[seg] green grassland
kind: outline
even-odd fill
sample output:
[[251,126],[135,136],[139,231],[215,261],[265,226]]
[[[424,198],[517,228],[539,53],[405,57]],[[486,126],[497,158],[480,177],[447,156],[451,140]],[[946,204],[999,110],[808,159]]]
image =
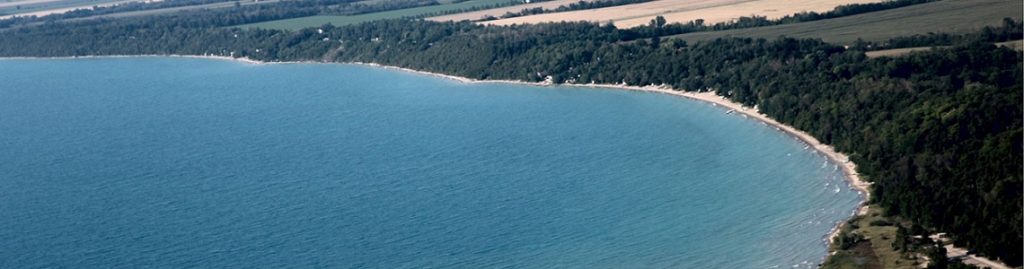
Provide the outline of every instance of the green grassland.
[[[917,47],[903,48],[884,50],[870,51],[865,53],[867,57],[871,58],[884,57],[897,57],[906,55],[914,52],[927,51],[936,48],[945,48],[949,46],[938,46],[932,47],[928,47]],[[1014,49],[1019,51],[1024,50],[1024,40],[1014,40],[1016,41],[1011,41],[995,43],[994,45]]]
[[835,255],[829,257],[822,267],[824,269],[853,268],[877,268],[900,269],[912,269],[919,268],[924,261],[909,254],[905,254],[893,249],[892,244],[896,235],[897,228],[892,225],[878,225],[878,223],[895,223],[892,219],[882,216],[881,211],[877,206],[872,206],[866,215],[854,218],[851,222],[855,224],[850,231],[863,235],[866,240],[855,245],[846,250],[838,250],[833,243],[831,251],[835,251]]
[[337,26],[359,23],[376,20],[419,16],[437,13],[441,12],[445,12],[505,4],[512,2],[509,0],[471,0],[463,2],[435,5],[404,9],[347,16],[314,16],[270,21],[251,24],[240,25],[237,27],[248,28],[281,29],[293,30],[330,24]]
[[720,31],[683,34],[670,37],[693,42],[731,36],[736,37],[772,38],[780,36],[799,38],[819,38],[827,42],[841,44],[851,44],[859,38],[868,41],[884,41],[894,37],[933,33],[963,33],[974,32],[985,26],[1001,26],[1002,19],[1007,17],[1022,20],[1022,10],[1024,10],[1024,1],[1012,0],[947,0],[937,2],[915,5],[894,9],[824,20],[782,25]]

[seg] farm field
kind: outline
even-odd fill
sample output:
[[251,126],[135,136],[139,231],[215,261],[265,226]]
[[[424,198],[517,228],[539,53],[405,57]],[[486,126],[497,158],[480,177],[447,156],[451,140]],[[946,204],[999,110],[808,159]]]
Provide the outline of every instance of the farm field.
[[650,20],[658,16],[663,16],[669,23],[676,22],[687,22],[699,19],[703,19],[708,24],[733,20],[740,17],[755,15],[771,18],[777,18],[800,12],[819,12],[831,10],[837,6],[846,4],[880,2],[880,0],[722,0],[659,0],[643,3],[603,8],[555,13],[548,13],[490,21],[485,23],[492,25],[503,25],[567,21],[591,21],[605,23],[611,22],[620,28],[628,28],[648,24]]
[[[236,1],[240,6],[259,5],[270,4],[287,0],[262,0],[258,1],[252,0],[243,0],[239,1],[223,0],[225,1],[206,4],[191,5],[142,10],[130,11],[102,14],[83,17],[79,17],[61,20],[64,22],[71,22],[104,18],[117,18],[143,16],[166,14],[188,11],[227,8],[231,8],[235,7]],[[31,22],[23,26],[32,26],[44,24],[46,22]],[[23,0],[26,1],[48,1],[46,0]],[[56,12],[49,12],[51,14]]]
[[[487,16],[499,17],[509,12],[518,12],[524,9],[530,9],[538,7],[546,9],[554,9],[560,6],[567,6],[573,3],[581,2],[581,0],[555,0],[544,2],[527,4],[483,10],[471,12],[460,13],[428,18],[428,20],[437,21],[453,21],[474,20],[478,20]],[[590,2],[594,0],[582,0],[585,2]]]
[[732,36],[737,37],[772,38],[783,36],[798,38],[819,38],[827,42],[842,44],[851,44],[859,38],[868,41],[884,41],[894,37],[933,33],[964,33],[976,31],[983,27],[1001,25],[1003,18],[1009,17],[1018,20],[1022,20],[1021,10],[1024,9],[1024,2],[1009,0],[978,0],[962,1],[946,0],[863,14],[824,20],[782,25],[720,31],[683,34],[670,37],[692,42]]
[[348,16],[314,16],[288,19],[241,25],[236,27],[249,28],[282,29],[294,30],[330,24],[337,26],[359,23],[376,20],[397,18],[419,16],[435,13],[480,7],[493,6],[512,2],[509,0],[471,0],[463,2],[420,7],[388,11]]
[[0,19],[3,19],[15,16],[32,16],[30,15],[41,16],[57,13],[61,13],[77,9],[90,8],[93,6],[107,6],[121,3],[137,1],[138,0],[20,0],[22,1],[0,2]]
[[19,6],[24,6],[48,3],[62,1],[64,0],[15,0],[13,1],[8,1],[0,2],[0,8],[14,7]]
[[0,2],[0,15],[16,14],[21,13],[29,13],[38,11],[63,8],[81,6],[87,6],[97,4],[101,4],[118,1],[119,0],[12,0],[4,0]]

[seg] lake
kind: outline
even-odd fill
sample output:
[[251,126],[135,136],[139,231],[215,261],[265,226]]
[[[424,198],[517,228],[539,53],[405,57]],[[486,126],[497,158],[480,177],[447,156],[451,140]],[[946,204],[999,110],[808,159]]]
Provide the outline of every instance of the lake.
[[544,87],[502,83],[467,83],[426,75],[364,66],[333,64],[248,64],[232,61],[185,58],[142,57],[70,59],[0,59],[0,243],[0,268],[72,267],[77,268],[197,267],[478,268],[813,268],[827,255],[825,237],[832,227],[849,217],[861,199],[842,178],[842,171],[799,141],[761,123],[707,104],[659,94],[564,86]]

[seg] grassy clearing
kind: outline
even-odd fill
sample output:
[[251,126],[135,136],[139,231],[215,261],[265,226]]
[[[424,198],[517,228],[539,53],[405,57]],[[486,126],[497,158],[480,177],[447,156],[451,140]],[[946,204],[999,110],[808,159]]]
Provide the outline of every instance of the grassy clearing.
[[444,12],[503,4],[511,2],[510,0],[470,0],[470,1],[412,8],[356,15],[348,16],[313,16],[272,21],[250,24],[240,25],[236,27],[251,28],[280,29],[294,30],[330,24],[337,26],[360,23],[369,21],[387,19],[421,16],[435,13]]
[[881,210],[873,205],[865,216],[858,217],[853,220],[854,225],[850,231],[864,236],[866,240],[859,243],[847,250],[839,250],[832,246],[836,254],[830,257],[821,268],[827,269],[846,268],[876,268],[899,269],[909,269],[918,268],[923,261],[893,249],[892,243],[896,235],[897,228],[893,225],[877,225],[882,222],[895,223],[892,219],[882,216]]
[[933,49],[935,47],[912,47],[910,48],[902,48],[885,50],[871,51],[864,53],[868,58],[889,57],[896,57],[905,55],[909,54],[913,52],[924,51],[928,51]]
[[[927,51],[937,47],[912,47],[910,48],[904,48],[884,50],[872,51],[866,52],[865,54],[868,58],[887,57],[897,57],[906,55],[913,52],[923,51]],[[1019,51],[1024,49],[1024,40],[1017,40],[1015,41],[1011,41],[996,43],[994,44],[998,46],[1011,48]],[[946,47],[944,46],[940,46],[939,48]]]
[[721,31],[684,34],[670,37],[693,42],[731,36],[736,37],[775,38],[779,36],[785,36],[797,38],[819,38],[827,42],[842,44],[852,44],[858,37],[868,41],[884,41],[894,37],[930,33],[967,33],[976,31],[985,26],[1000,26],[1003,18],[1008,17],[1020,20],[1024,19],[1021,11],[1024,7],[1023,1],[992,0],[973,0],[967,1],[947,0],[833,19],[783,25]]
[[852,247],[846,251],[839,252],[829,258],[821,267],[825,269],[883,269],[882,265],[873,251],[873,245],[869,242],[864,242]]
[[998,46],[1006,47],[1014,49],[1020,51],[1024,50],[1024,40],[1015,40],[1017,41],[1012,41],[997,43],[995,44]]

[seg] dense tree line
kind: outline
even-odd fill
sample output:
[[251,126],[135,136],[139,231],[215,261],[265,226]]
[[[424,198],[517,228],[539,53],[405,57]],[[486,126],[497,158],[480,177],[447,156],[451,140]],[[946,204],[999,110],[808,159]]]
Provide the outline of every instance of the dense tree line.
[[[326,26],[296,31],[252,30],[217,27],[223,19],[197,15],[179,19],[143,18],[28,27],[4,33],[0,41],[0,56],[61,56],[131,54],[215,54],[273,61],[371,62],[481,79],[550,80],[556,83],[603,83],[637,85],[663,84],[682,90],[713,91],[807,132],[851,156],[863,176],[874,183],[872,202],[929,230],[948,232],[958,243],[1013,265],[1021,265],[1024,234],[1022,210],[1022,139],[1022,76],[1022,53],[997,47],[978,39],[952,47],[898,57],[866,58],[863,51],[847,49],[818,40],[781,38],[776,40],[733,38],[690,44],[674,39],[625,41],[637,33],[589,22],[487,27],[467,22],[431,22],[419,20],[388,20],[341,27]],[[654,22],[651,27],[665,27],[664,23]]]

